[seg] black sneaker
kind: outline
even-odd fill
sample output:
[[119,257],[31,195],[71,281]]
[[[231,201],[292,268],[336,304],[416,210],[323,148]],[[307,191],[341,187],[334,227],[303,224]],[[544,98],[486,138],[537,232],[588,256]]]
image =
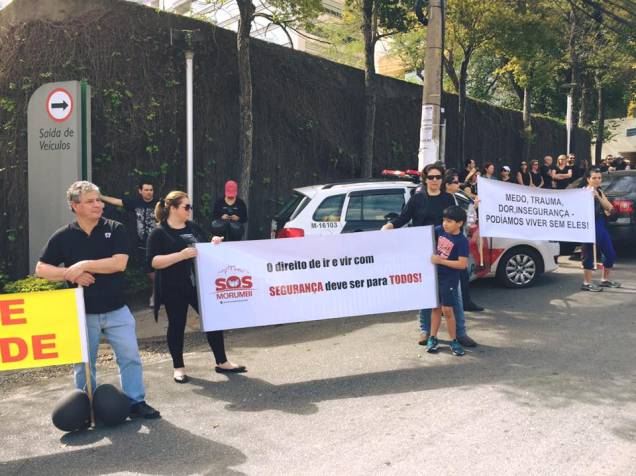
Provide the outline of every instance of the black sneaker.
[[605,280],[601,280],[599,283],[600,288],[601,287],[614,288],[619,288],[623,285],[621,283],[617,281]]
[[160,412],[149,405],[144,401],[136,403],[131,406],[130,414],[129,414],[131,418],[138,417],[149,419],[156,419],[161,417]]
[[457,341],[464,347],[476,347],[477,343],[471,338],[467,335],[463,335],[465,336],[457,336]]
[[478,305],[473,302],[472,302],[463,307],[464,311],[475,312],[480,312],[484,311],[484,308]]
[[595,292],[599,292],[603,291],[603,288],[593,283],[588,283],[590,284],[583,283],[581,286],[581,290],[586,291]]

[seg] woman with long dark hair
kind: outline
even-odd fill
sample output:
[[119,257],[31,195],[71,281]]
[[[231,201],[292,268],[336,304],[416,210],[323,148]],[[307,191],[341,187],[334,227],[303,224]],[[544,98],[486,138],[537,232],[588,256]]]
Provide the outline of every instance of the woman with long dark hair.
[[[594,195],[595,223],[595,236],[596,254],[594,249],[594,244],[590,243],[583,244],[582,251],[584,274],[584,278],[581,288],[582,290],[596,292],[602,291],[604,287],[617,288],[621,286],[620,282],[610,280],[610,273],[614,265],[616,254],[607,227],[607,218],[613,210],[613,206],[600,187],[602,180],[602,174],[599,168],[588,169],[584,177],[587,184],[587,188],[593,191]],[[595,267],[595,255],[600,253],[604,255],[602,279],[598,285],[592,282],[592,278]]]
[[[194,243],[207,242],[205,232],[191,220],[192,208],[189,197],[185,192],[173,191],[157,203],[155,210],[156,219],[159,224],[149,235],[147,248],[148,252],[147,261],[157,272],[155,283],[155,300],[154,313],[157,320],[160,305],[164,303],[168,319],[167,342],[173,362],[174,371],[173,378],[176,383],[186,383],[188,379],[183,358],[184,336],[188,307],[192,306],[198,313],[198,302],[193,259],[198,255]],[[204,332],[216,360],[215,371],[219,373],[238,373],[247,371],[245,367],[234,364],[228,360],[225,351],[223,331]],[[211,241],[217,245],[222,241],[222,237],[214,236]]]
[[542,176],[538,160],[532,160],[531,163],[530,175],[531,179],[531,186],[539,188],[542,188],[544,184],[543,176]]
[[518,184],[523,185],[530,186],[531,182],[531,176],[528,170],[528,165],[526,161],[520,163],[520,168],[516,175],[516,180]]

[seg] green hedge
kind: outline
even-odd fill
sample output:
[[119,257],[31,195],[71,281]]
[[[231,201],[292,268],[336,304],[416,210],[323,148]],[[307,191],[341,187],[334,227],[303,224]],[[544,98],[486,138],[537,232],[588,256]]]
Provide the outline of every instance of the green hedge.
[[1,292],[6,294],[21,293],[55,290],[64,288],[65,284],[63,281],[59,282],[54,282],[39,278],[32,275],[30,275],[25,278],[10,282],[5,283]]

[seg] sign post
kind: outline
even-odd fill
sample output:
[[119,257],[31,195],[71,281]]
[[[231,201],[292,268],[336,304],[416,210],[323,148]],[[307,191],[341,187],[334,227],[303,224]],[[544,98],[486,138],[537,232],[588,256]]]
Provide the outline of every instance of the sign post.
[[91,180],[90,149],[90,88],[85,82],[68,81],[44,84],[33,93],[28,103],[28,195],[29,217],[29,255],[30,269],[34,268],[40,252],[49,236],[64,223],[69,221],[70,212],[64,196],[69,185],[76,180]]

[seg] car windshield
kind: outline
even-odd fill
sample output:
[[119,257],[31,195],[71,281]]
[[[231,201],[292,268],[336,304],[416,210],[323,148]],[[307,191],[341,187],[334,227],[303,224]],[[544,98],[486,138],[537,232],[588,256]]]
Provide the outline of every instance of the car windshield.
[[615,178],[605,189],[606,192],[621,193],[630,193],[636,191],[636,176],[621,176]]
[[275,220],[280,221],[285,221],[289,220],[296,210],[298,206],[303,200],[306,196],[298,192],[294,192],[284,203],[281,209],[275,216]]

